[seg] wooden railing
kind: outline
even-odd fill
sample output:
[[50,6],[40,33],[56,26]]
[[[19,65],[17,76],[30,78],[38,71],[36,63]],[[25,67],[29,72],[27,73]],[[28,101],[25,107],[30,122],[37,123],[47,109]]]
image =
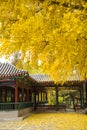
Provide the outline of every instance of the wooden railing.
[[43,106],[47,104],[49,102],[47,101],[39,101],[38,103],[37,101],[37,106]]
[[[41,108],[51,110],[56,110],[56,105],[49,105],[47,101],[45,101],[37,103],[37,110],[39,108],[40,109]],[[66,110],[66,105],[64,104],[59,104],[58,106],[58,110]]]
[[9,102],[11,103],[0,103],[0,111],[9,110],[13,110],[22,109],[30,107],[33,107],[33,103],[31,102],[15,102],[17,103],[13,102]]

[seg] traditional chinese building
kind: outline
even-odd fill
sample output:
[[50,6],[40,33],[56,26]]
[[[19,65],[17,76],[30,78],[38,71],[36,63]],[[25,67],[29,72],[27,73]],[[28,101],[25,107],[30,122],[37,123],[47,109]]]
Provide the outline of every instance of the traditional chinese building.
[[[84,108],[86,105],[84,104],[87,104],[87,89],[85,80],[83,81],[82,81],[78,79],[71,80],[67,80],[64,84],[56,83],[55,84],[54,80],[50,80],[49,76],[48,76],[44,74],[29,74],[27,71],[15,69],[17,68],[9,63],[0,63],[0,109],[1,111],[6,110],[15,110],[19,111],[15,114],[18,116],[21,116],[31,111],[32,110],[36,110],[38,107],[43,106],[43,108],[46,107],[50,109],[53,108],[56,110],[62,109],[62,108],[66,109],[67,106],[68,108],[67,104],[73,103],[73,108],[75,108],[75,106],[80,106],[80,108]],[[55,103],[53,106],[48,104],[48,92],[50,91],[55,91]],[[63,99],[62,103],[60,102],[59,97],[60,95]],[[68,93],[65,92],[68,91]],[[66,98],[66,99],[63,98],[67,97]],[[76,96],[73,96],[74,95]]]

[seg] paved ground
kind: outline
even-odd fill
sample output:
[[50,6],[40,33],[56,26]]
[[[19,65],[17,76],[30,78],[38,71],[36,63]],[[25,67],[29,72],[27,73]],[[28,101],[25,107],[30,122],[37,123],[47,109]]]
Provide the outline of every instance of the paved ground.
[[34,114],[27,118],[21,121],[0,121],[0,130],[87,130],[87,115],[83,114],[79,114],[73,113],[69,112],[71,113],[50,113]]

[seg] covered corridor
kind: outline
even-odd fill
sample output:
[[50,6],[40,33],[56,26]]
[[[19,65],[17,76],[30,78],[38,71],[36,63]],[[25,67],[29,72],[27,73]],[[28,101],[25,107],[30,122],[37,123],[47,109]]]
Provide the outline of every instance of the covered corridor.
[[[62,84],[58,83],[55,83],[53,79],[52,81],[49,76],[44,74],[30,74],[26,71],[22,70],[18,70],[12,65],[8,63],[0,63],[0,67],[2,71],[1,73],[0,71],[0,110],[3,110],[7,108],[10,110],[11,109],[17,109],[32,108],[32,110],[37,110],[38,108],[38,107],[42,109],[42,108],[53,109],[57,111],[61,109],[67,110],[66,109],[66,108],[75,109],[84,109],[87,105],[87,82],[86,80],[80,81],[82,80],[69,80]],[[12,107],[5,107],[9,105]],[[49,95],[50,93],[50,97]]]

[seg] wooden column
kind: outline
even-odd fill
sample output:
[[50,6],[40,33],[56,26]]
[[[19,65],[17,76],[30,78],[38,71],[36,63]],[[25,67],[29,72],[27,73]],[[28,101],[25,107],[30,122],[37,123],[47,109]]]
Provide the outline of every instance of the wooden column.
[[17,81],[15,81],[15,102],[18,102],[18,90]]
[[22,102],[24,102],[24,88],[22,88]]
[[34,94],[33,101],[33,105],[35,111],[36,109],[36,92],[32,93]]
[[27,101],[29,101],[29,89],[27,89]]
[[82,84],[81,88],[80,93],[81,104],[81,108],[84,108],[84,86]]
[[82,87],[80,90],[80,97],[81,107],[81,109],[83,105],[82,96]]
[[39,92],[38,94],[38,103],[39,101]]
[[58,111],[58,87],[56,87],[56,111]]
[[86,107],[87,105],[87,79],[85,79],[85,90],[86,96],[85,94],[86,98],[85,96],[86,100]]
[[32,101],[32,93],[30,89],[29,92],[29,101]]
[[18,96],[18,88],[17,81],[15,81],[15,109],[17,109]]
[[27,100],[27,89],[25,87],[24,92],[25,103]]
[[84,92],[85,84],[83,84],[82,89],[82,93],[83,105],[83,109],[84,107],[84,103],[85,105],[84,98]]

